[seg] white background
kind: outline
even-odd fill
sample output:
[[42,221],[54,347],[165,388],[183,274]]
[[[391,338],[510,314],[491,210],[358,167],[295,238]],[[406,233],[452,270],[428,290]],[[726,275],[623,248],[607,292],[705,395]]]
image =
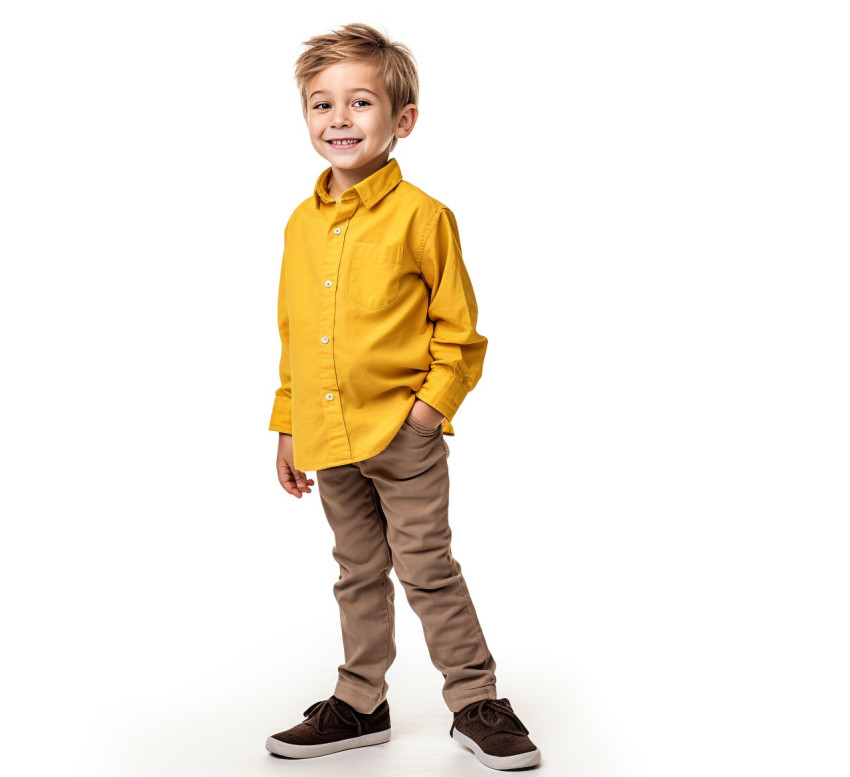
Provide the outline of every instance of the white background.
[[491,340],[482,380],[455,417],[456,437],[449,438],[454,544],[498,667],[499,692],[512,700],[553,775],[847,775],[850,704],[847,543],[850,404],[848,24],[840,2],[612,2],[499,4],[343,2],[108,2],[4,2],[2,17],[2,722],[2,772],[17,775],[213,777],[292,774],[475,775],[488,771],[448,738],[450,719],[416,619],[397,586],[399,657],[389,676],[394,738],[388,745],[295,764],[266,754],[265,736],[295,724],[309,704],[330,694],[342,656],[329,532],[316,490],[299,502],[281,491],[274,468],[277,435],[267,430],[277,375],[276,299],[284,223],[326,165],[309,144],[291,71],[302,41],[351,21],[366,21],[413,48],[421,73],[420,120],[394,153],[406,178],[453,208],[479,303],[479,330]]

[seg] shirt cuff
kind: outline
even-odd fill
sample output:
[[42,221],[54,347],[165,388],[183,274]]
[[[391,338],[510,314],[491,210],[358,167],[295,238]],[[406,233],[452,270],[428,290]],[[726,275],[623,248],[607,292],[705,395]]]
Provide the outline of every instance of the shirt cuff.
[[268,430],[292,434],[291,413],[291,399],[288,398],[276,397],[274,403],[269,429]]
[[443,414],[448,421],[452,419],[468,392],[465,386],[454,379],[450,374],[433,370],[428,373],[422,387],[416,394],[417,398],[433,407]]

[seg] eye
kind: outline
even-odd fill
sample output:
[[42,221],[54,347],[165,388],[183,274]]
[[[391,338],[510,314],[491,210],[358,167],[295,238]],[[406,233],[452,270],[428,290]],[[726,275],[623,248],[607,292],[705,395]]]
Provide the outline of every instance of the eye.
[[370,105],[369,101],[364,99],[359,99],[355,101],[355,105],[357,103],[363,103],[366,105]]
[[320,109],[324,106],[330,107],[329,103],[323,102],[322,103],[316,104],[313,109]]

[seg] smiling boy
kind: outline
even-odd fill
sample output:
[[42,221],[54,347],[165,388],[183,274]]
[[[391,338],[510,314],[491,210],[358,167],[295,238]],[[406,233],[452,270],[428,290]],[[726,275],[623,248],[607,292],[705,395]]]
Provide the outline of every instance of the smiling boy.
[[296,77],[312,146],[330,164],[287,222],[279,291],[278,319],[281,341],[280,388],[276,391],[270,429],[279,433],[277,467],[280,485],[296,499],[312,492],[306,472],[315,469],[321,503],[335,538],[333,553],[341,573],[333,588],[340,610],[345,663],[339,667],[334,695],[307,708],[304,721],[267,739],[266,748],[275,755],[306,758],[389,741],[391,728],[385,675],[395,657],[393,585],[388,573],[394,568],[411,606],[421,620],[431,660],[444,677],[443,697],[454,718],[449,733],[493,769],[535,766],[541,756],[508,700],[497,698],[495,668],[458,562],[452,557],[448,510],[448,446],[443,435],[453,435],[452,417],[480,378],[488,339],[476,332],[477,304],[463,259],[456,221],[451,209],[403,179],[398,162],[388,157],[400,138],[409,137],[417,120],[418,76],[410,50],[364,24],[350,24],[335,32],[310,39],[296,63]]

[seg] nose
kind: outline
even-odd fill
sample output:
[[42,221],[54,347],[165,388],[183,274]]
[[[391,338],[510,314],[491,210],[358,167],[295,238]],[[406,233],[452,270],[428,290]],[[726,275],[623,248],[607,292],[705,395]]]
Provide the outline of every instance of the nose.
[[331,122],[332,127],[350,126],[350,122],[347,105],[343,104],[339,104],[334,110]]

